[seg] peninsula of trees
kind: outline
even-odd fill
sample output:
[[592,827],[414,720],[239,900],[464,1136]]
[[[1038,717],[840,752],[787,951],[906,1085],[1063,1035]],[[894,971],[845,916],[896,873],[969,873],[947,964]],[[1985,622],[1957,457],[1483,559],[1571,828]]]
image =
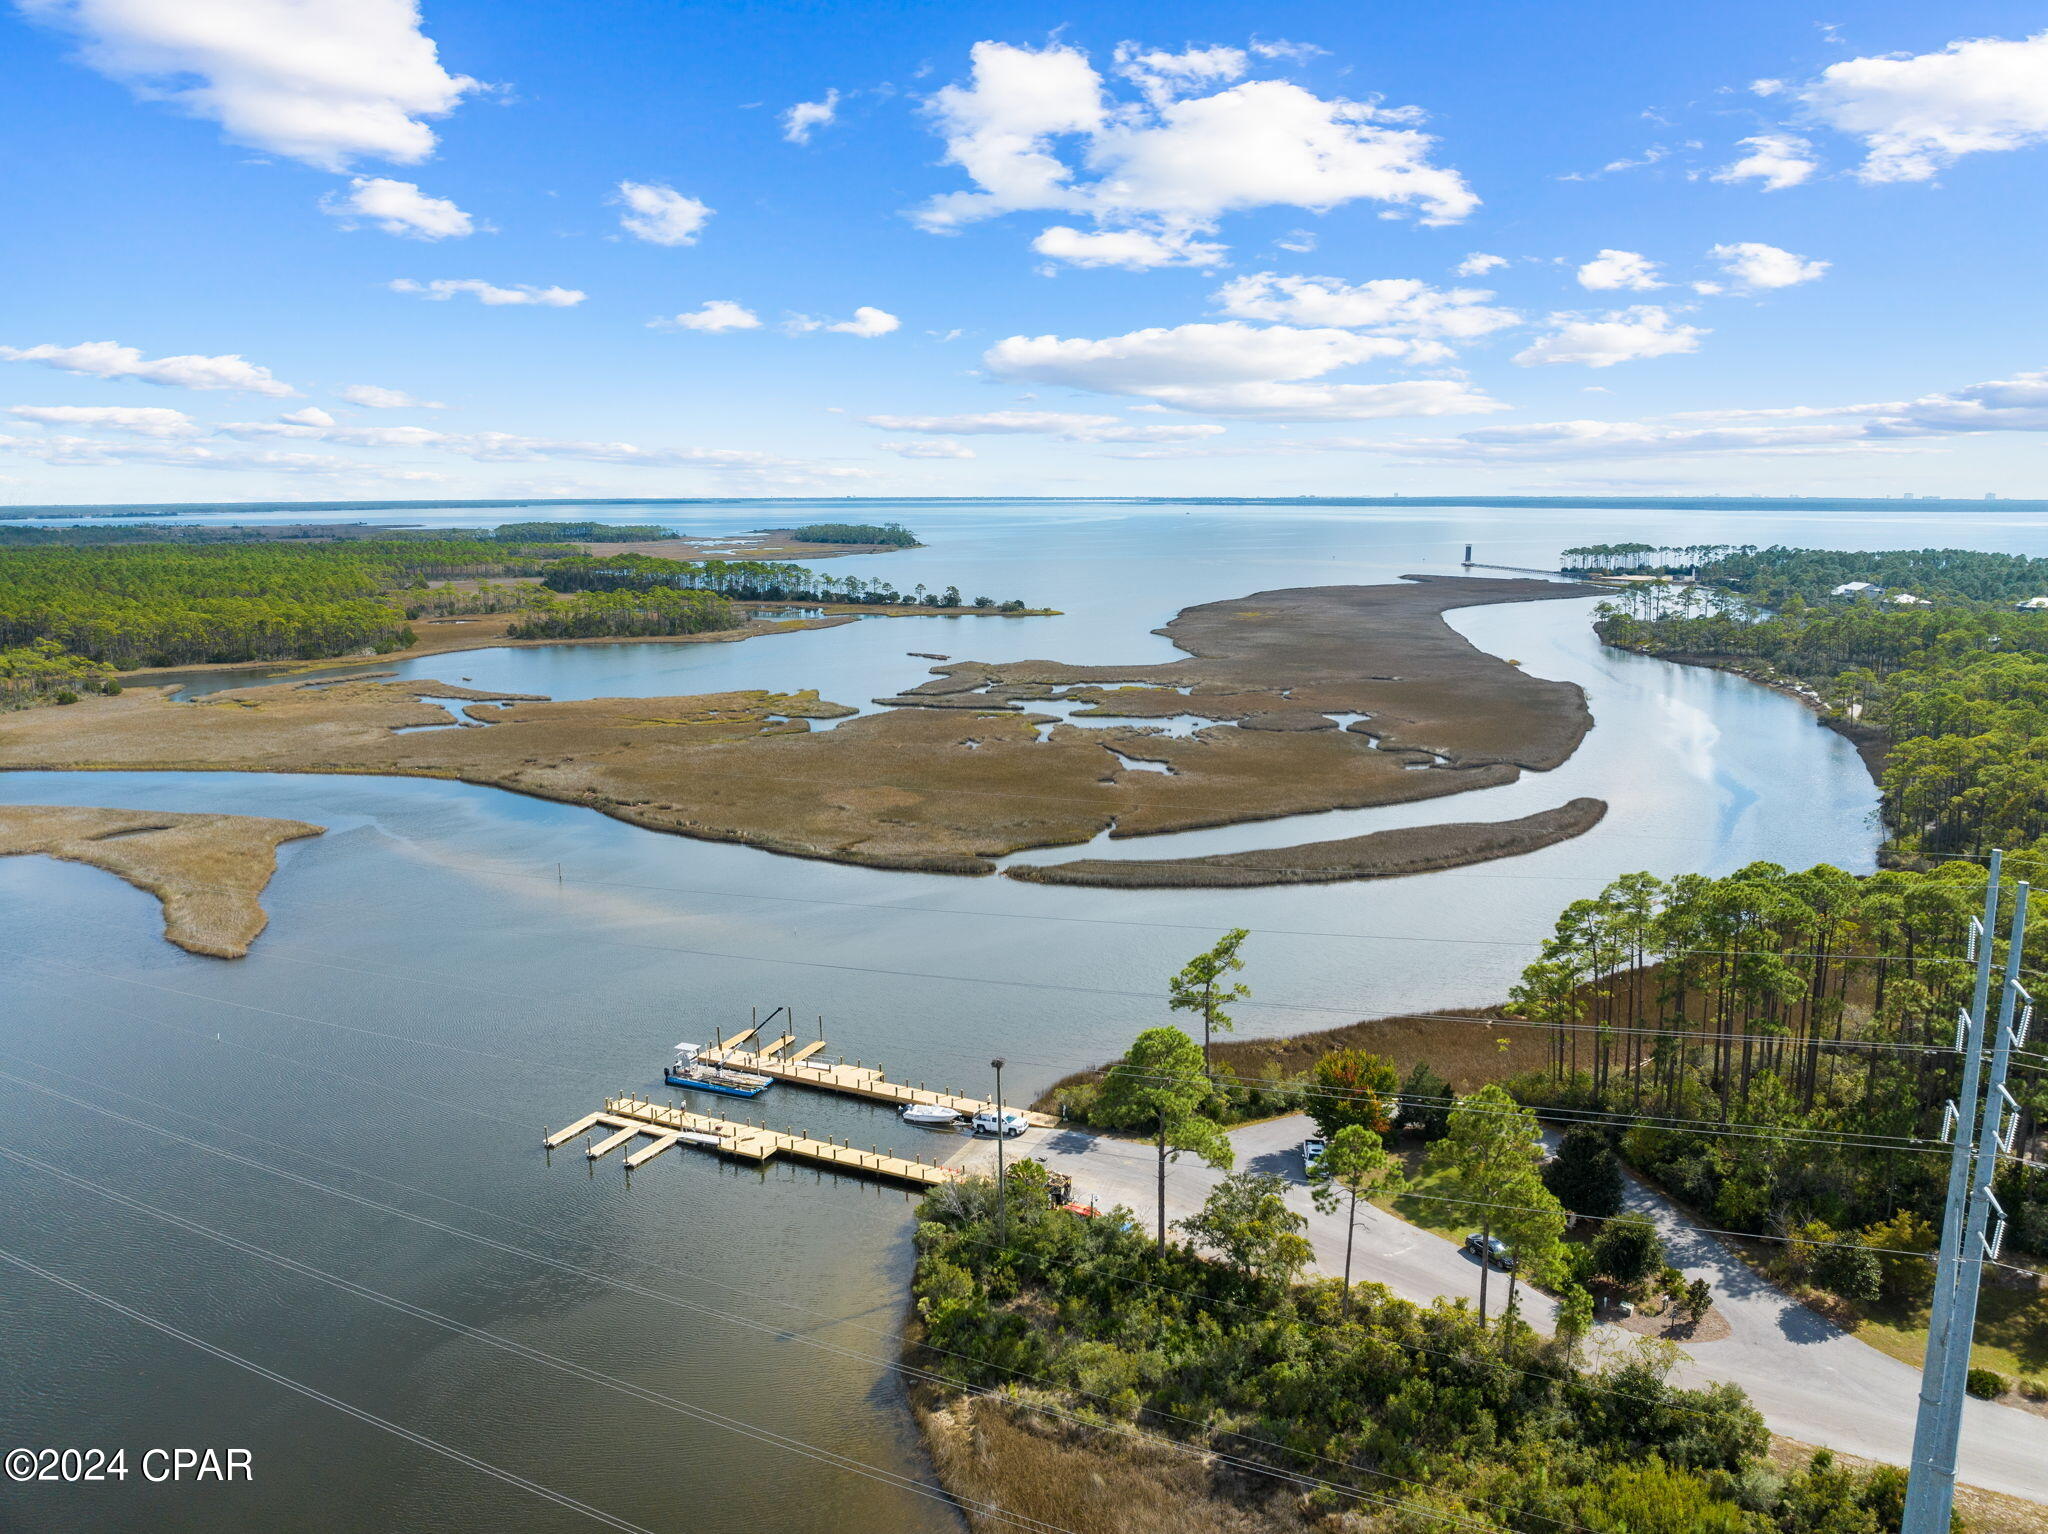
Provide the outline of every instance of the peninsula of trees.
[[[168,536],[174,529],[34,530],[62,536],[0,537],[0,707],[102,691],[114,672],[160,667],[388,654],[414,645],[416,620],[530,612],[513,637],[665,636],[739,627],[747,621],[729,599],[853,604],[862,607],[1027,612],[1022,600],[963,599],[958,589],[898,591],[889,581],[821,575],[801,565],[758,561],[686,561],[634,552],[596,558],[581,552],[602,524],[509,524],[484,537],[409,534],[288,539],[254,534],[233,538]],[[556,593],[629,593],[630,599],[555,601]]]
[[860,524],[819,522],[804,525],[791,530],[797,540],[808,543],[870,545],[901,548],[912,548],[922,546],[917,538],[899,523],[875,524]]

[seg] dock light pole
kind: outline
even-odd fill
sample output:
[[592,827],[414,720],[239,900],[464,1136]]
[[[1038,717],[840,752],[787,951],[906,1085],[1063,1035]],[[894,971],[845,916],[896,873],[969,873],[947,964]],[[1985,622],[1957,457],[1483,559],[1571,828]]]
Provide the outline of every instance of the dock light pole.
[[997,1145],[998,1225],[998,1245],[1007,1245],[1007,1219],[1006,1186],[1004,1174],[1004,1142],[1006,1138],[1001,1076],[1005,1061],[1001,1056],[991,1061],[996,1083],[995,1098]]

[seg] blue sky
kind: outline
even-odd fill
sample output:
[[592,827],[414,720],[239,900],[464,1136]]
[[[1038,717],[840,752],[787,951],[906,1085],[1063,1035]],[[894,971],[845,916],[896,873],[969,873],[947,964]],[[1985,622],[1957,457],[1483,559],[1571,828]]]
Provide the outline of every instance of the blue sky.
[[527,495],[1617,493],[1690,491],[2043,495],[2048,403],[2041,258],[2048,187],[2048,33],[2040,7],[1868,5],[1808,14],[1777,5],[1165,6],[430,3],[397,0],[18,0],[6,15],[7,317],[0,325],[0,497],[9,503]]

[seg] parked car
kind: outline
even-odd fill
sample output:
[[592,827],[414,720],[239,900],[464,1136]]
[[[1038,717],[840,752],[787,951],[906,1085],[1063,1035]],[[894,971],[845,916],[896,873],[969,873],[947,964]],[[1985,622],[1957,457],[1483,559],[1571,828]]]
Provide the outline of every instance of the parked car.
[[1311,1136],[1302,1142],[1300,1149],[1305,1174],[1313,1175],[1326,1149],[1326,1140],[1319,1136]]
[[1515,1267],[1515,1260],[1509,1247],[1497,1237],[1485,1236],[1476,1231],[1468,1234],[1463,1243],[1463,1249],[1470,1254],[1503,1270],[1512,1271]]
[[1022,1135],[1030,1125],[1022,1112],[1005,1108],[999,1117],[995,1109],[986,1109],[976,1114],[973,1120],[973,1130],[976,1135],[993,1135],[1000,1134],[1005,1138],[1014,1138]]

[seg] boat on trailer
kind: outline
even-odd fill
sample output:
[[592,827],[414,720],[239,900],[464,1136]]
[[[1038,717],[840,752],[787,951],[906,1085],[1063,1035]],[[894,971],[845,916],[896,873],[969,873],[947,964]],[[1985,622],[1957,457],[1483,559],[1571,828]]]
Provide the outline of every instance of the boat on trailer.
[[961,1120],[961,1114],[954,1109],[937,1104],[913,1103],[900,1108],[899,1117],[907,1124],[923,1127],[944,1128],[957,1127]]
[[700,1059],[704,1046],[685,1042],[676,1045],[676,1059],[666,1068],[664,1081],[671,1086],[745,1098],[755,1098],[773,1084],[774,1078],[761,1074],[736,1070],[712,1064]]

